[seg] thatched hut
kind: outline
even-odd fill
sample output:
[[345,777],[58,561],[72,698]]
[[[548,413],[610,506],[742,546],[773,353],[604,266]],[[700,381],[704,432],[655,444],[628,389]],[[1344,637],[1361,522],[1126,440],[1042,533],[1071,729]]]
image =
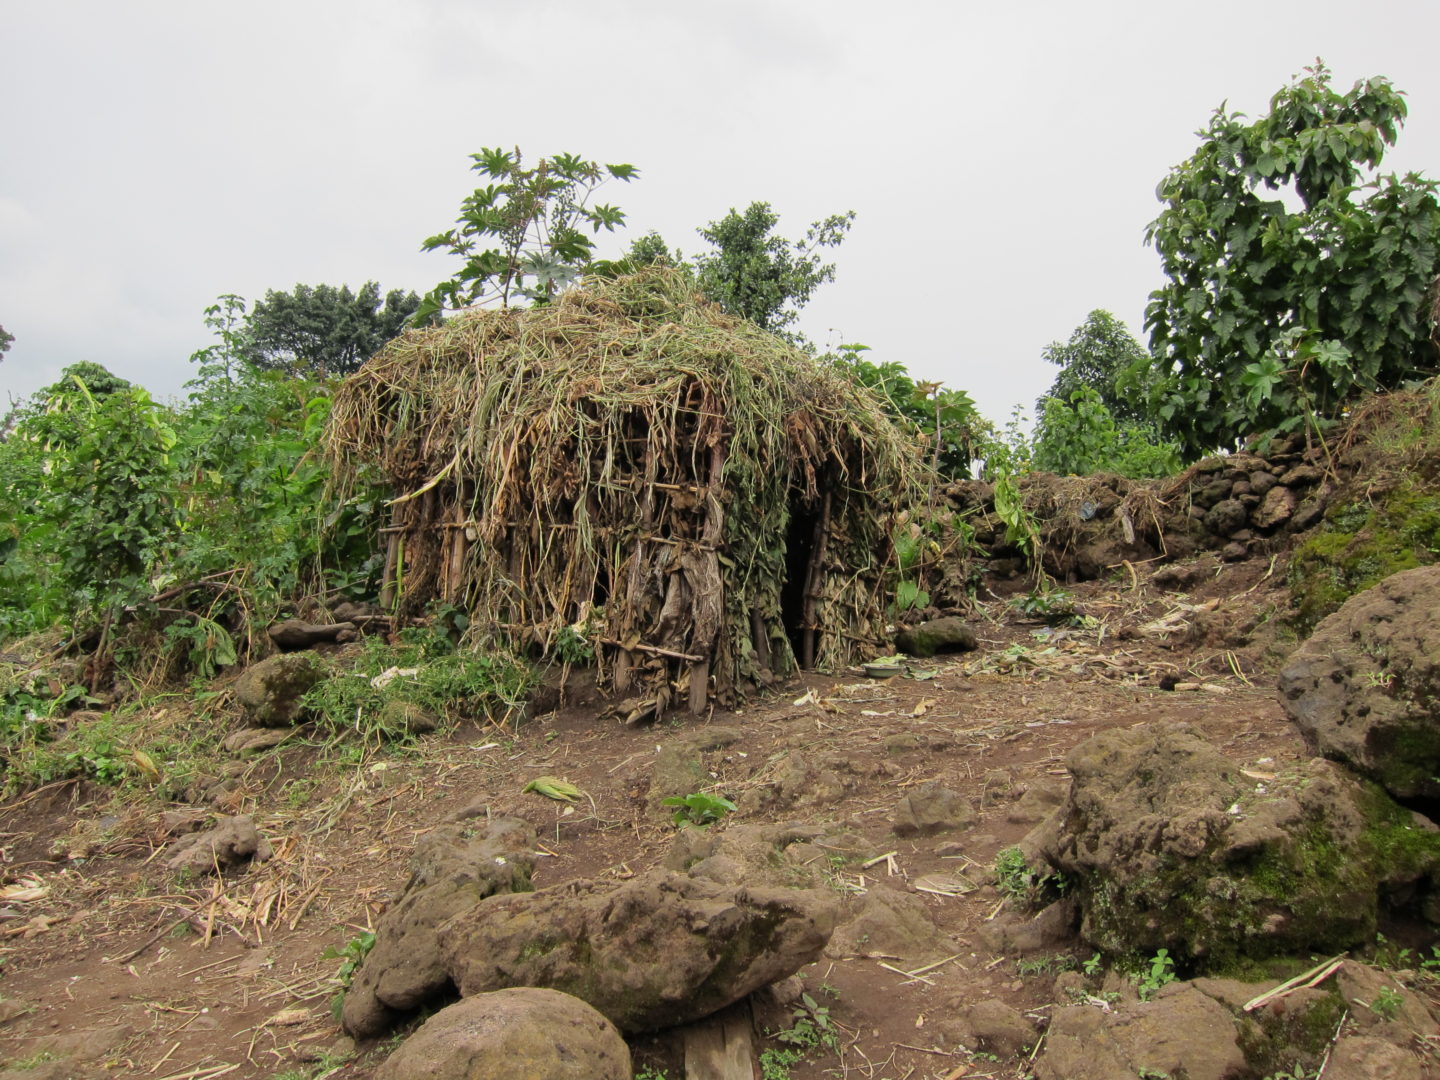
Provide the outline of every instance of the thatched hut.
[[680,689],[698,711],[712,694],[728,704],[745,688],[804,667],[836,668],[883,650],[891,528],[916,485],[914,449],[866,392],[828,365],[697,298],[675,271],[656,268],[628,278],[593,282],[540,309],[467,311],[439,328],[410,332],[391,344],[339,387],[327,436],[328,455],[342,478],[364,462],[379,467],[394,487],[382,602],[405,614],[442,600],[467,610],[476,640],[497,635],[552,656],[594,655],[603,683],[647,695],[658,713]]

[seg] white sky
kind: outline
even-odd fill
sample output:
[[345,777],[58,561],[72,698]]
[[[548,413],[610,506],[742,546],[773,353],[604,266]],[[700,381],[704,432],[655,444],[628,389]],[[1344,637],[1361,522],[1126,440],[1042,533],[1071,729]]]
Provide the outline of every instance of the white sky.
[[303,282],[428,289],[453,271],[451,257],[418,252],[422,238],[449,227],[476,179],[467,156],[484,146],[520,146],[531,159],[561,151],[640,167],[641,179],[603,191],[630,219],[605,255],[652,228],[690,254],[703,245],[693,229],[757,199],[773,203],[788,237],[834,211],[858,211],[851,237],[834,255],[839,275],[807,308],[800,327],[821,344],[865,342],[872,356],[970,392],[992,420],[1045,391],[1055,371],[1039,354],[1100,306],[1116,313],[1140,337],[1147,293],[1159,284],[1157,256],[1142,244],[1158,180],[1196,147],[1195,133],[1221,101],[1255,115],[1292,74],[1322,55],[1343,89],[1362,76],[1385,75],[1409,95],[1411,118],[1386,168],[1440,176],[1440,6],[1435,0],[1136,2],[855,2],[851,0],[504,0],[258,0],[232,5],[196,0],[0,0],[0,323],[18,339],[0,366],[0,403],[53,381],[66,364],[91,359],[161,395],[176,394],[191,372],[187,356],[208,341],[201,313],[222,292],[253,298]]

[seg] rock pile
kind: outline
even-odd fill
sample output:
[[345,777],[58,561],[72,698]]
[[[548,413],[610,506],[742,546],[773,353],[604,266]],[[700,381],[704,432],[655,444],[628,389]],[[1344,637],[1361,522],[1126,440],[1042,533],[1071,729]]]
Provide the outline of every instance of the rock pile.
[[467,998],[516,987],[545,987],[583,1000],[625,1033],[652,1030],[697,1020],[789,975],[821,956],[835,926],[839,904],[830,890],[767,884],[769,867],[786,863],[788,846],[804,846],[800,836],[782,830],[735,830],[736,840],[697,848],[687,837],[677,843],[679,868],[663,866],[625,882],[580,881],[534,892],[528,891],[533,830],[520,821],[504,819],[444,826],[417,848],[412,876],[403,896],[379,923],[376,944],[346,998],[341,1022],[350,1034],[366,1038],[385,1033],[400,1018],[442,998],[452,988]]
[[[1274,441],[1263,456],[1250,452],[1220,455],[1200,461],[1175,478],[1141,482],[1112,475],[1073,478],[1034,473],[1018,482],[1023,503],[1038,525],[1048,573],[1064,581],[1097,579],[1125,561],[1138,562],[1162,556],[1183,557],[1214,550],[1233,562],[1269,549],[1276,539],[1308,530],[1320,522],[1336,485],[1327,478],[1327,462],[1318,448],[1306,448],[1303,436],[1293,435]],[[1002,578],[1022,573],[1026,567],[1013,533],[996,511],[992,484],[968,480],[944,488],[944,509],[972,523],[976,542],[985,553],[985,570]]]

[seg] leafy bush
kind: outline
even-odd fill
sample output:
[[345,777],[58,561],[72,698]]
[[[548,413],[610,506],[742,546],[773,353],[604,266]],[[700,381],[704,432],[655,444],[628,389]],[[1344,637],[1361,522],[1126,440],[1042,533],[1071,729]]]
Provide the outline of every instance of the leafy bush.
[[412,733],[387,705],[395,701],[418,706],[453,724],[465,719],[502,719],[521,707],[533,683],[533,671],[519,659],[505,654],[483,654],[457,649],[446,637],[422,631],[408,631],[401,645],[392,646],[377,638],[365,638],[362,650],[352,669],[318,683],[307,692],[304,705],[315,714],[321,728],[334,734],[356,730],[365,742],[405,741]]
[[238,661],[265,626],[308,593],[357,597],[372,594],[380,563],[375,541],[380,509],[377,488],[364,486],[342,501],[329,493],[327,472],[314,450],[330,410],[327,384],[254,371],[242,361],[244,302],[224,296],[205,316],[217,340],[191,357],[199,369],[186,405],[165,406],[96,365],[78,365],[18,410],[0,449],[0,641],[67,620],[79,635],[96,626],[104,627],[95,671],[102,674],[114,647],[111,629],[123,617],[130,643],[118,646],[120,661],[159,651],[163,660],[152,671],[208,675]]
[[941,476],[950,479],[968,478],[971,474],[971,465],[987,439],[988,425],[975,408],[973,400],[963,391],[945,388],[939,382],[916,382],[902,364],[892,361],[877,365],[861,356],[870,349],[860,344],[840,345],[836,353],[828,354],[828,359],[856,382],[874,391],[893,419],[905,429],[913,432]]
[[1045,398],[1033,445],[1033,467],[1062,475],[1089,475],[1099,472],[1111,472],[1133,478],[1161,477],[1177,472],[1181,464],[1178,444],[1158,440],[1152,428],[1142,424],[1118,424],[1096,389],[1084,387],[1073,392],[1066,401],[1055,397]]
[[676,808],[671,821],[678,827],[706,827],[721,820],[726,816],[738,809],[736,804],[723,796],[710,793],[699,792],[681,796],[674,796],[662,800],[662,805]]
[[[1437,269],[1440,217],[1435,182],[1416,175],[1375,175],[1407,114],[1404,98],[1385,78],[1365,79],[1343,94],[1331,88],[1331,73],[1319,63],[1276,93],[1267,114],[1252,122],[1222,107],[1215,112],[1195,153],[1163,179],[1157,192],[1165,206],[1148,231],[1169,282],[1152,295],[1146,319],[1161,380],[1141,368],[1132,369],[1132,390],[1150,383],[1148,410],[1191,459],[1259,431],[1295,429],[1310,417],[1334,417],[1362,391],[1393,387],[1436,366],[1427,318],[1427,294]],[[1270,192],[1290,192],[1298,211]]]

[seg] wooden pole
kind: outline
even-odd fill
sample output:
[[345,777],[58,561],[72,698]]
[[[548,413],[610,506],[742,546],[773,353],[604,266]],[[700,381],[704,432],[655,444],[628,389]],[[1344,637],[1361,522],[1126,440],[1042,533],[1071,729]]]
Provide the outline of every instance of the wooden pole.
[[827,490],[823,498],[821,515],[816,525],[809,562],[806,571],[803,609],[802,648],[801,667],[806,670],[813,670],[816,650],[815,626],[816,606],[822,574],[822,567],[828,534],[831,509],[831,492]]

